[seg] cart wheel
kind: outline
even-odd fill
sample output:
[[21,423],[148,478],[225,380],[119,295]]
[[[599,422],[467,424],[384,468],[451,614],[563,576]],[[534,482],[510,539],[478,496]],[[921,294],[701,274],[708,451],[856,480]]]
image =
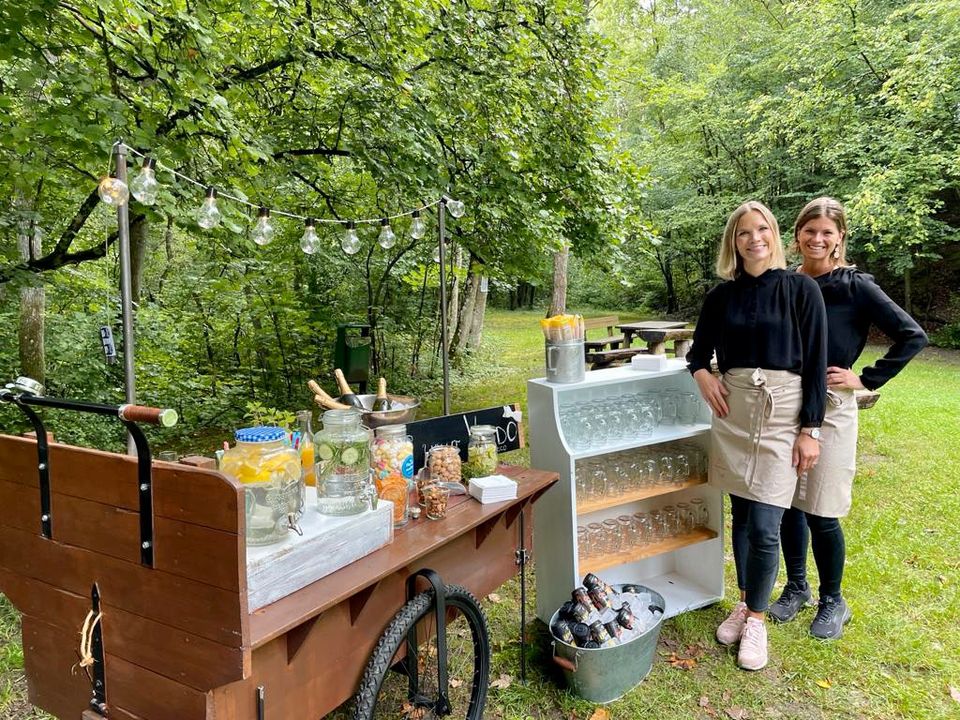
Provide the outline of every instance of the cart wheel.
[[[442,716],[436,706],[439,695],[437,684],[438,657],[436,638],[436,619],[433,610],[433,589],[413,597],[395,616],[380,639],[369,661],[356,696],[353,720],[369,720],[391,718],[426,720]],[[490,654],[487,624],[482,611],[473,595],[462,586],[446,585],[446,632],[450,717],[482,720],[489,678]],[[408,631],[416,627],[418,642],[416,666],[411,666],[407,651]]]

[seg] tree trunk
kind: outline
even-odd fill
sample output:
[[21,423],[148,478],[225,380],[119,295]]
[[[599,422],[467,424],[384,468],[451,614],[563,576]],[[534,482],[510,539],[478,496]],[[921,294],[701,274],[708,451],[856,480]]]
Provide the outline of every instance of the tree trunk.
[[[19,338],[19,354],[21,373],[41,383],[45,382],[44,310],[45,304],[45,290],[39,278],[35,278],[30,281],[36,284],[21,289],[20,294]],[[18,235],[18,248],[21,260],[24,262],[41,257],[41,239],[38,233],[27,234],[34,228],[21,226],[21,231]]]
[[131,299],[135,310],[140,301],[144,266],[147,252],[148,234],[148,223],[146,217],[140,213],[131,217],[130,222],[130,246],[131,268]]
[[471,350],[479,347],[482,333],[488,294],[487,289],[487,282],[480,272],[476,274],[477,284],[477,294],[474,305],[473,314],[470,325],[470,335],[468,339],[467,348]]
[[454,348],[453,339],[458,331],[458,325],[460,305],[460,282],[456,271],[460,264],[460,257],[461,251],[458,245],[456,248],[452,248],[450,267],[447,267],[449,288],[447,307],[448,341],[451,354]]
[[569,253],[569,245],[565,244],[561,250],[555,252],[553,258],[553,286],[552,295],[547,317],[551,317],[566,312],[567,280]]
[[480,281],[479,273],[474,272],[478,266],[475,257],[471,254],[466,286],[463,294],[464,300],[461,306],[457,326],[457,332],[452,343],[455,354],[460,354],[468,348],[468,343],[472,328],[474,306],[477,298]]

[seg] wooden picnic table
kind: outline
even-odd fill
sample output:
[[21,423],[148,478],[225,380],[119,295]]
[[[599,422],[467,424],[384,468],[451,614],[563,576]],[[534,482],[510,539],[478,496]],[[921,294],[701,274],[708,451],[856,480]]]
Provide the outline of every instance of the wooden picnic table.
[[676,357],[684,357],[689,350],[692,338],[693,330],[687,329],[687,323],[682,321],[644,321],[621,324],[617,326],[624,336],[624,348],[630,348],[635,335],[647,343],[647,351],[651,354],[664,354],[666,350],[666,342],[673,341]]

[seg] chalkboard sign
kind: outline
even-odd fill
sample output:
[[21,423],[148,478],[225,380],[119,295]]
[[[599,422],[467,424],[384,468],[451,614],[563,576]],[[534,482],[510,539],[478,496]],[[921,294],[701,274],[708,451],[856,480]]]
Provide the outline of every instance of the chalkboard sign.
[[413,439],[414,451],[414,465],[417,470],[425,465],[425,452],[435,445],[455,445],[460,449],[461,460],[466,460],[470,427],[474,425],[491,425],[496,428],[497,450],[501,452],[523,448],[522,423],[522,412],[517,404],[512,404],[427,419],[407,424],[407,431]]

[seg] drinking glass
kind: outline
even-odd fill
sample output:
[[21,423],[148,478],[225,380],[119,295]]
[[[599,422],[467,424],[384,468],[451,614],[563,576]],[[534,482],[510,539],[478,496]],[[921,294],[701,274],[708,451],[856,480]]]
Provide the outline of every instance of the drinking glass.
[[582,526],[577,526],[577,544],[579,556],[583,558],[590,556],[590,546],[588,540],[588,532],[586,527]]
[[621,539],[619,525],[616,519],[607,519],[602,522],[604,540],[603,542],[604,552],[609,553],[615,553],[619,552],[621,545]]
[[637,512],[632,515],[637,535],[638,544],[648,544],[654,540],[654,535],[650,515],[645,512]]
[[670,485],[674,483],[675,473],[673,458],[671,455],[664,455],[659,458],[658,463],[659,476],[658,481],[658,485]]
[[621,550],[626,550],[636,545],[636,531],[631,515],[620,515],[617,519],[621,541]]
[[691,479],[691,470],[688,451],[680,451],[673,456],[674,484],[681,485]]
[[678,512],[676,507],[672,505],[665,505],[661,510],[664,533],[665,538],[676,536],[679,532],[678,521]]
[[695,425],[699,412],[699,403],[698,398],[694,393],[682,392],[677,394],[677,416],[679,424],[684,425]]
[[661,417],[660,425],[671,426],[677,424],[678,399],[679,392],[674,388],[668,388],[660,391]]
[[646,456],[639,462],[640,470],[640,486],[644,488],[649,488],[655,486],[659,481],[659,467],[656,459],[650,456]]
[[649,516],[651,530],[650,535],[652,542],[656,542],[665,538],[668,537],[665,530],[664,519],[663,512],[659,509],[654,509],[650,511]]
[[604,554],[604,530],[602,524],[595,522],[587,524],[589,556],[598,556]]
[[695,526],[692,512],[690,504],[686,502],[678,502],[676,506],[677,516],[677,529],[680,534],[684,534],[693,530]]
[[701,528],[707,527],[709,522],[709,512],[706,504],[702,498],[697,497],[692,499],[690,502],[692,514],[694,518],[694,527]]

